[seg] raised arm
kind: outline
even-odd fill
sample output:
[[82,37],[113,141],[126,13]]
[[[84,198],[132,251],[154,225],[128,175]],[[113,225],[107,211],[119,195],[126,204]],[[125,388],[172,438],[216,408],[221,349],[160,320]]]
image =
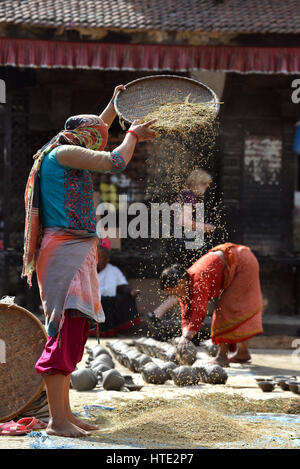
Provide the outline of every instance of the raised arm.
[[120,172],[124,170],[132,158],[137,141],[145,141],[154,139],[156,135],[154,131],[149,128],[157,120],[155,119],[141,125],[138,125],[136,121],[132,124],[122,143],[115,149],[111,152],[99,151],[90,150],[79,146],[67,145],[63,145],[57,149],[57,161],[62,165],[70,168],[104,172]]
[[126,89],[124,85],[118,85],[114,90],[113,96],[107,106],[104,110],[99,117],[108,125],[109,129],[116,116],[116,111],[114,105],[114,100],[118,91],[125,91]]

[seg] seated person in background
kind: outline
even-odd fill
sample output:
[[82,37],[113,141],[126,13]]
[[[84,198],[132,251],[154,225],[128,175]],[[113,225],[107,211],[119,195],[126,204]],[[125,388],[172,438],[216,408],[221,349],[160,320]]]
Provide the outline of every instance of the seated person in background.
[[100,337],[113,337],[119,332],[140,324],[140,318],[136,307],[135,298],[138,294],[138,290],[130,286],[120,269],[109,263],[109,259],[110,241],[106,238],[98,244],[98,262],[97,267],[101,296],[101,302],[105,317],[105,322],[100,325]]

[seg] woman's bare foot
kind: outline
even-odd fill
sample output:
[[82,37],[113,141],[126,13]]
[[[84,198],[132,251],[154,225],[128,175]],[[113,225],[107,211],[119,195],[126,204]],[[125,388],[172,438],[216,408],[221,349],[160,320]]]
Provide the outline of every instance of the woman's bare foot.
[[69,421],[68,420],[56,421],[52,420],[54,419],[50,419],[49,423],[46,429],[46,433],[50,435],[54,435],[63,437],[80,438],[86,437],[89,436],[89,433],[78,427]]
[[246,363],[250,361],[251,361],[251,356],[248,354],[244,354],[236,353],[229,358],[229,362],[234,363]]
[[218,365],[222,367],[229,367],[230,365],[229,359],[226,357],[220,356],[216,356],[216,358],[212,361],[209,363],[212,365]]
[[249,342],[245,341],[240,343],[239,342],[237,352],[232,355],[229,359],[229,362],[236,363],[246,363],[250,361],[251,359],[248,348],[248,343]]
[[95,425],[90,424],[78,418],[72,413],[68,415],[68,419],[71,423],[84,430],[89,431],[95,431],[99,430],[99,427]]

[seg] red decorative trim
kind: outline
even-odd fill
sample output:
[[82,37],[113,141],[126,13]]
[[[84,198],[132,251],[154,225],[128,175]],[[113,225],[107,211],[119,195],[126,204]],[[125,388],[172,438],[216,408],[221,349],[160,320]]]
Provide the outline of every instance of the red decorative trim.
[[261,331],[253,333],[248,336],[238,339],[232,340],[234,339],[224,339],[216,337],[217,338],[212,338],[212,342],[216,344],[217,345],[221,344],[219,343],[235,344],[246,341],[257,335],[259,335],[263,334],[263,330],[261,330]]
[[246,73],[275,73],[298,74],[300,69],[300,47],[294,47],[207,46],[177,45],[127,44],[84,42],[54,41],[26,39],[0,38],[0,65],[7,65],[20,67],[60,68],[77,69],[119,70],[164,71],[162,70],[186,72],[193,70],[203,70]]

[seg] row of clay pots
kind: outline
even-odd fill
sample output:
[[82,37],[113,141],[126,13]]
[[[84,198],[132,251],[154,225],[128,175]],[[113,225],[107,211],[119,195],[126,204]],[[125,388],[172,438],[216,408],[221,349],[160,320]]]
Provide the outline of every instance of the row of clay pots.
[[97,345],[92,349],[88,347],[86,349],[88,353],[89,357],[86,363],[86,369],[75,370],[71,375],[71,384],[73,388],[79,391],[88,391],[93,389],[98,383],[102,385],[105,390],[119,390],[125,385],[125,379],[118,371],[114,369],[115,367],[112,357],[108,351],[103,346]]
[[185,352],[178,358],[176,351],[176,347],[171,344],[165,343],[149,338],[142,337],[134,341],[136,348],[141,352],[162,360],[169,361],[182,365],[192,365],[195,361],[197,357],[197,351],[195,347],[192,342],[187,344]]
[[134,372],[141,372],[142,368],[148,363],[152,362],[151,358],[148,356],[139,352],[139,351],[130,347],[125,343],[120,341],[115,341],[117,342],[108,344],[108,346],[114,355],[118,362],[129,369]]
[[256,378],[256,382],[263,392],[271,392],[275,389],[276,383],[283,391],[291,391],[296,394],[300,394],[300,382],[296,380],[296,376],[276,376],[272,378]]
[[[118,341],[109,345],[109,348],[120,363],[134,372],[140,372],[145,382],[153,384],[163,384],[168,380],[172,379],[175,384],[179,386],[199,384],[197,383],[202,382],[212,384],[225,384],[227,380],[228,376],[225,370],[221,367],[217,365],[203,365],[202,362],[195,361],[193,366],[184,365],[180,366],[172,361],[168,361],[161,367],[152,361],[150,357],[145,354],[135,350],[122,341]],[[140,351],[146,351],[148,346],[151,350],[152,356],[157,355],[157,342],[152,339],[146,339],[144,343],[139,339],[134,342]]]

